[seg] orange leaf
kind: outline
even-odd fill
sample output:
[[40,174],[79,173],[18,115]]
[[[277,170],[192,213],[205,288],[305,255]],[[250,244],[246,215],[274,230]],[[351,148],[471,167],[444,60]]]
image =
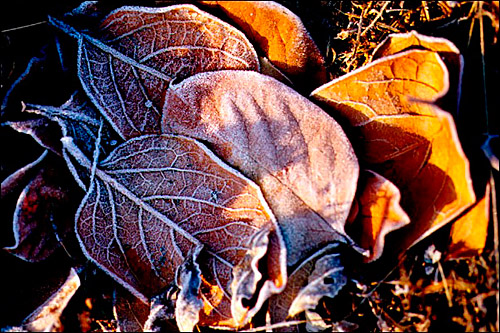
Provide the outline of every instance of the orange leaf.
[[409,218],[399,204],[401,195],[399,189],[390,181],[376,173],[368,170],[362,170],[358,184],[358,190],[357,199],[359,207],[359,213],[349,228],[357,237],[352,234],[354,240],[357,240],[359,245],[364,248],[370,250],[370,254],[365,261],[372,261],[377,259],[381,256],[384,246],[384,238],[387,233],[400,228],[410,223]]
[[475,201],[469,173],[469,164],[460,145],[453,120],[449,114],[430,104],[448,90],[448,71],[436,52],[417,50],[411,50],[377,60],[369,65],[320,87],[312,93],[312,96],[333,106],[338,114],[347,119],[354,128],[354,133],[360,137],[350,139],[358,146],[358,155],[365,165],[392,181],[402,192],[402,206],[410,217],[411,221],[397,239],[399,250],[404,250],[454,218]]
[[326,82],[326,69],[324,65],[324,59],[319,50],[307,31],[299,17],[285,7],[271,1],[202,1],[209,5],[216,5],[224,11],[247,35],[251,41],[259,45],[269,60],[279,69],[291,77],[293,81],[299,84],[305,82],[311,86],[315,87]]
[[447,259],[455,259],[477,255],[481,254],[485,245],[486,241],[489,218],[490,188],[488,183],[484,197],[479,201],[465,214],[453,223],[451,231],[451,241],[448,250]]

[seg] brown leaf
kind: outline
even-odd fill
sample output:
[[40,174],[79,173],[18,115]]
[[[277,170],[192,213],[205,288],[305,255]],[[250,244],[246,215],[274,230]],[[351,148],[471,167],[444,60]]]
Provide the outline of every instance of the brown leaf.
[[109,14],[103,22],[95,38],[79,32],[62,22],[51,18],[53,24],[79,39],[78,61],[79,65],[79,77],[86,92],[92,101],[110,122],[115,130],[125,139],[145,134],[158,132],[163,94],[171,80],[184,78],[199,72],[226,69],[240,69],[259,70],[259,65],[257,56],[252,46],[241,32],[224,22],[190,5],[179,5],[161,8],[133,7],[122,7]]
[[24,260],[31,262],[37,262],[45,259],[60,247],[66,235],[73,231],[74,213],[77,207],[76,201],[80,198],[80,194],[76,188],[68,184],[73,184],[71,175],[64,170],[64,165],[52,156],[47,156],[40,164],[40,168],[32,179],[21,192],[13,218],[13,227],[15,244],[5,248],[8,252]]
[[311,96],[332,106],[337,114],[350,122],[357,137],[353,139],[359,147],[358,154],[367,167],[382,175],[394,183],[401,191],[401,205],[411,218],[411,224],[400,231],[397,241],[400,250],[404,250],[454,218],[475,201],[469,173],[469,163],[461,148],[453,120],[449,114],[436,108],[430,103],[448,91],[447,69],[437,54],[429,51],[412,50],[383,58],[323,86],[313,92]]
[[102,122],[102,118],[98,111],[81,91],[75,91],[69,100],[59,107],[28,104],[26,112],[38,114],[48,118],[54,122],[57,122],[62,130],[57,132],[63,133],[56,139],[60,143],[61,136],[68,136],[73,138],[75,142],[83,151],[87,156],[92,156],[94,152],[99,133],[99,129],[102,125],[101,136],[99,143],[100,153],[106,156],[120,142],[120,138],[112,132],[108,125]]
[[59,289],[27,318],[23,321],[22,325],[23,329],[32,332],[46,332],[59,331],[61,328],[60,317],[67,304],[80,286],[80,280],[75,270],[71,268],[66,280]]
[[324,59],[318,48],[310,36],[299,17],[285,7],[273,1],[202,1],[203,4],[216,5],[220,8],[247,34],[249,38],[261,48],[268,59],[279,69],[291,77],[298,86],[315,87],[326,82],[326,69],[324,65]]
[[[95,168],[69,138],[63,138],[65,146],[78,162],[95,174],[94,180],[77,213],[77,234],[85,254],[100,267],[144,301],[157,294],[174,279],[177,269],[185,260],[190,250],[203,245],[204,249],[199,263],[203,274],[201,290],[205,303],[203,324],[215,323],[234,326],[230,311],[230,294],[229,287],[232,269],[244,256],[248,248],[247,242],[262,226],[277,230],[272,213],[265,202],[258,187],[239,173],[226,165],[205,147],[196,141],[185,137],[169,135],[150,135],[129,140],[117,148]],[[280,248],[267,254],[279,262],[283,256],[284,245],[280,244]],[[286,272],[280,271],[281,278],[286,280]]]
[[484,197],[471,207],[465,214],[452,223],[451,236],[450,244],[447,249],[447,254],[446,259],[455,259],[480,255],[482,252],[486,243],[489,220],[490,196],[490,186],[488,183]]
[[46,149],[48,149],[57,154],[61,154],[62,147],[59,139],[62,137],[60,127],[54,122],[44,117],[37,116],[31,119],[8,122],[7,125],[8,125],[15,130],[21,133],[31,135],[36,142]]
[[296,264],[304,254],[336,239],[349,240],[344,231],[344,224],[354,196],[358,174],[358,163],[351,146],[340,126],[321,109],[287,86],[269,77],[250,71],[220,71],[197,74],[173,86],[166,92],[162,129],[164,133],[176,133],[196,138],[209,143],[216,154],[256,182],[261,188],[283,231],[288,254],[287,261],[290,266]]
[[353,222],[346,227],[347,231],[362,248],[369,249],[369,255],[363,259],[369,262],[378,259],[382,254],[384,247],[384,241],[385,235],[410,223],[410,219],[399,204],[401,195],[399,189],[389,180],[370,170],[362,170],[358,184],[358,191],[356,197],[356,201],[359,211]]
[[150,308],[149,304],[145,303],[140,299],[131,294],[128,290],[118,287],[117,287],[113,296],[113,311],[117,324],[118,330],[122,332],[141,332],[144,330],[144,326],[149,316]]
[[[292,271],[289,274],[287,285],[285,289],[281,294],[273,296],[270,303],[270,315],[273,323],[282,323],[288,318],[293,317],[302,312],[314,310],[317,306],[322,297],[334,297],[347,281],[343,271],[343,266],[340,261],[338,250],[338,244],[330,244],[315,252],[307,258],[303,258],[302,262]],[[299,330],[299,326],[286,327],[284,331],[294,331]]]

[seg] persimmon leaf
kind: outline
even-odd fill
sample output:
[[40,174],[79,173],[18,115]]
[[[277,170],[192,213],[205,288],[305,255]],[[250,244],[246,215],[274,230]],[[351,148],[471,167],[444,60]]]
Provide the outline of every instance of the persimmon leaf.
[[215,153],[230,164],[240,170],[260,186],[283,231],[288,251],[288,265],[295,265],[307,251],[312,251],[335,239],[351,242],[343,230],[355,192],[358,175],[358,163],[351,146],[341,127],[328,114],[287,86],[272,78],[255,72],[245,71],[220,71],[197,74],[173,86],[166,92],[162,127],[163,133],[175,133],[192,137],[208,142]]
[[451,231],[450,243],[447,249],[446,259],[454,259],[474,256],[482,253],[487,239],[490,209],[490,186],[488,183],[486,189],[484,196],[476,203],[462,216],[455,221],[453,223]]
[[113,294],[113,310],[114,316],[117,322],[118,329],[123,332],[132,332],[130,331],[140,332],[144,330],[144,327],[149,315],[150,309],[149,304],[145,303],[140,299],[136,297],[127,290],[118,286]]
[[219,7],[248,35],[249,39],[258,45],[263,51],[266,56],[276,67],[287,75],[300,87],[316,87],[327,82],[324,59],[299,17],[285,7],[273,1],[201,1],[205,4]]
[[[95,167],[72,142],[68,137],[62,138],[65,146],[78,162],[94,174],[94,179],[77,213],[76,232],[84,253],[99,266],[138,297],[146,301],[174,281],[175,272],[185,261],[192,249],[203,246],[203,259],[199,260],[203,283],[201,295],[205,301],[203,324],[226,322],[233,325],[230,309],[230,286],[232,268],[245,256],[251,236],[263,227],[279,231],[273,216],[257,186],[238,172],[227,166],[204,146],[196,141],[182,136],[166,135],[150,135],[132,139],[119,146],[103,161]],[[280,244],[279,248],[268,249],[267,256],[273,258],[270,262],[280,263],[278,268],[281,279],[286,281],[286,266],[284,262],[284,245]],[[218,298],[214,298],[212,293],[216,290]]]
[[353,127],[357,136],[351,139],[358,148],[358,155],[366,166],[393,182],[401,191],[401,205],[410,217],[411,223],[399,232],[400,236],[392,246],[404,250],[454,218],[475,201],[469,170],[469,163],[460,145],[452,117],[431,103],[444,95],[448,88],[448,71],[436,52],[412,50],[382,58],[349,74],[320,87],[312,93],[313,97],[332,106],[337,115],[346,119]]
[[358,183],[358,191],[356,196],[357,214],[353,221],[345,228],[348,232],[361,247],[369,250],[369,255],[365,257],[365,261],[372,261],[377,259],[382,255],[385,235],[410,223],[409,217],[401,207],[400,202],[401,195],[399,190],[392,182],[378,174],[369,170],[362,170],[360,174],[360,179]]
[[220,20],[190,5],[178,5],[161,8],[133,7],[122,7],[112,12],[104,19],[95,36],[79,32],[63,22],[51,17],[52,24],[78,39],[78,75],[85,91],[92,101],[110,122],[115,130],[125,139],[149,133],[158,133],[161,114],[161,103],[163,94],[172,79],[181,79],[199,72],[223,69],[240,69],[259,70],[259,63],[255,51],[244,35],[236,29]]

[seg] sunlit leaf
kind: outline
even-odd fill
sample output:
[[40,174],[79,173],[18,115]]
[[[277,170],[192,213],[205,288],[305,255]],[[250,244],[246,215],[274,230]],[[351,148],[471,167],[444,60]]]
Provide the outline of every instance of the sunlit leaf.
[[455,217],[474,202],[475,198],[469,173],[469,163],[461,148],[452,117],[447,113],[436,108],[431,102],[444,95],[448,88],[448,72],[436,52],[413,50],[382,58],[370,64],[319,88],[312,93],[313,97],[332,106],[336,115],[347,120],[354,129],[352,138],[362,163],[391,181],[401,190],[401,205],[411,218],[411,223],[402,230],[392,246],[403,250],[429,234]]

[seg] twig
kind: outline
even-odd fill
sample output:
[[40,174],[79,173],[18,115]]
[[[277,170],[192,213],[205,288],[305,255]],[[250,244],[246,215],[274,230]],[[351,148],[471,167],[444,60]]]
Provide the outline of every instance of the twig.
[[364,36],[375,24],[380,18],[383,14],[385,10],[390,3],[390,1],[386,1],[383,6],[375,18],[364,30],[361,34],[361,36]]
[[45,24],[48,22],[46,21],[40,21],[42,22],[38,22],[22,26],[16,27],[11,28],[0,31],[3,33],[19,30],[35,26]]

